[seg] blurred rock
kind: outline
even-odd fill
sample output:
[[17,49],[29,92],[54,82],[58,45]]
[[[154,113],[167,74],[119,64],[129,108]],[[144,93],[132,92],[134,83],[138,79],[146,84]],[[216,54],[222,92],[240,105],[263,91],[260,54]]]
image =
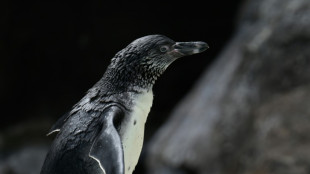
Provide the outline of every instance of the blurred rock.
[[47,117],[43,117],[39,119],[30,119],[27,121],[13,125],[4,130],[0,131],[0,174],[39,174],[46,154],[48,150],[52,137],[47,137],[45,136],[48,131],[51,124],[51,119]]
[[310,138],[309,134],[310,112],[309,94],[310,90],[310,0],[247,0],[241,10],[238,27],[235,35],[214,64],[207,71],[193,89],[174,111],[171,117],[148,144],[147,151],[148,174],[157,174],[161,173],[174,174],[188,173],[193,174],[230,174],[234,173],[247,174],[310,174]]
[[7,159],[0,161],[0,173],[3,174],[39,174],[44,161],[45,156],[47,152],[48,148],[47,146],[41,146],[37,145],[35,146],[23,147],[20,149],[12,153]]
[[243,173],[251,173],[255,172],[268,173],[295,174],[306,174],[310,173],[310,117],[310,86],[306,86],[291,91],[285,94],[273,97],[271,100],[265,102],[254,112],[255,122],[253,126],[253,137],[249,138],[253,143],[250,148],[255,149],[255,156],[249,156],[245,166],[247,167],[246,172]]

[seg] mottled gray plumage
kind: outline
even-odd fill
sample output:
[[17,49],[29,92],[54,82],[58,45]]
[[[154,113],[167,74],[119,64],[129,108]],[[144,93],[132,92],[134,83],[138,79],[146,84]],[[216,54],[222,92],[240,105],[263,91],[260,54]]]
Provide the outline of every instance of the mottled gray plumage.
[[[139,142],[143,142],[144,121],[146,118],[152,103],[152,87],[156,80],[174,60],[180,57],[201,52],[207,49],[207,44],[203,42],[176,42],[162,35],[151,35],[137,39],[115,55],[103,76],[72,109],[72,110],[58,120],[52,128],[51,132],[58,132],[44,163],[41,174],[118,174],[131,173],[134,169],[139,154],[132,160],[128,155],[130,150],[139,153],[141,149],[132,149],[127,138],[139,138]],[[126,132],[133,132],[134,126],[141,126],[142,134],[136,137],[135,135],[127,135]],[[146,100],[147,106],[143,106]]]

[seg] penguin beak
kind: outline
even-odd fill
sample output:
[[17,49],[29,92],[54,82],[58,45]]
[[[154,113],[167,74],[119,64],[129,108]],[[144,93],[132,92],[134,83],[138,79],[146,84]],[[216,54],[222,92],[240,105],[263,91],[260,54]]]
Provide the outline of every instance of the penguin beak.
[[176,57],[181,57],[195,54],[200,53],[208,49],[209,47],[207,43],[199,41],[195,41],[197,42],[177,42],[173,45],[173,49],[171,53]]

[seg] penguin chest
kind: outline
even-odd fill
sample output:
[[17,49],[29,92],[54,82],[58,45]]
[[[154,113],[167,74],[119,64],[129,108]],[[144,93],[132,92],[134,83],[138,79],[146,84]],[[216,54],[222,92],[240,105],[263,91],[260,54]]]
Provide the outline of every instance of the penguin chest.
[[137,163],[142,149],[144,136],[144,129],[148,114],[152,105],[153,98],[153,94],[152,91],[150,91],[137,95],[134,100],[134,105],[132,111],[127,117],[121,126],[121,137],[123,148],[124,154],[125,170],[125,174],[131,174],[133,171]]

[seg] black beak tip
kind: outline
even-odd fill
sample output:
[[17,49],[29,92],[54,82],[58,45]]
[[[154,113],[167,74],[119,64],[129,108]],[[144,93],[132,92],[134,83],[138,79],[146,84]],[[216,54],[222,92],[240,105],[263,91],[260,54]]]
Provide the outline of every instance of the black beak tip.
[[193,52],[197,53],[200,53],[207,50],[209,47],[209,46],[206,42],[198,41],[199,42],[195,42],[196,51]]
[[203,51],[207,50],[209,47],[209,45],[205,42],[201,42],[201,41],[197,43],[197,47],[201,49]]
[[196,42],[197,47],[200,48],[208,49],[209,47],[209,45],[205,42],[198,41],[200,42]]
[[208,44],[206,42],[205,44],[205,48],[208,49],[210,48]]

